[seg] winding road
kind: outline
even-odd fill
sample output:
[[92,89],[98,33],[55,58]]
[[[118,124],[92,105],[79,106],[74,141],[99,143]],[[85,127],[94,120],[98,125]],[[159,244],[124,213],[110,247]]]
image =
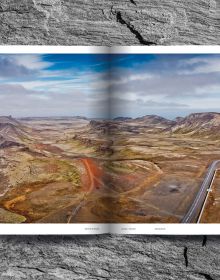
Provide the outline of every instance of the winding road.
[[83,197],[78,206],[74,208],[73,209],[69,217],[68,218],[67,223],[71,223],[72,219],[76,216],[80,209],[85,205],[88,195],[102,184],[101,180],[99,179],[101,176],[101,171],[98,167],[94,160],[90,158],[82,158],[81,161],[84,165],[88,177],[88,181],[85,192],[84,191]]
[[199,223],[206,204],[209,194],[210,191],[212,187],[212,184],[214,180],[216,173],[217,169],[218,169],[220,164],[220,160],[216,160],[212,162],[212,163],[209,167],[205,178],[202,184],[201,185],[200,189],[193,202],[190,208],[182,220],[181,223]]
[[101,175],[101,173],[94,160],[90,158],[84,158],[80,160],[84,165],[87,172],[87,173],[89,180],[87,191],[87,193],[89,193],[93,191],[99,184],[98,179]]

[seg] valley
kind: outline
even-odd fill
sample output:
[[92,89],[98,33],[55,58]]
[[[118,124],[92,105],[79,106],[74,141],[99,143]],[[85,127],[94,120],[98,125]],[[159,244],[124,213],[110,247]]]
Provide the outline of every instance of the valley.
[[[106,190],[103,175],[103,160],[94,158],[99,154],[100,143],[106,143],[105,137],[95,136],[93,132],[93,145],[88,145],[82,141],[75,139],[75,135],[81,135],[88,134],[90,129],[89,124],[90,121],[82,118],[28,118],[16,120],[10,117],[0,117],[0,128],[3,127],[0,131],[1,139],[0,158],[1,176],[0,187],[0,222],[18,222],[33,223],[37,222],[44,223],[52,222],[56,223],[100,221],[96,214],[86,215],[79,219],[72,214],[82,201],[88,203],[93,195],[92,201],[95,205],[97,199],[105,194]],[[80,214],[80,207],[77,214]]]
[[[144,223],[180,223],[186,213],[194,200],[206,175],[207,170],[212,161],[220,159],[220,114],[216,113],[199,113],[190,115],[185,118],[178,118],[172,121],[157,116],[151,115],[135,119],[116,119],[117,128],[112,128],[111,134],[114,135],[114,143],[113,147],[114,153],[112,157],[113,165],[111,168],[112,188],[118,190],[117,201],[113,208],[115,213],[114,219],[119,222]],[[208,205],[205,209],[202,222],[220,222],[219,214],[218,210],[214,213],[211,209],[218,206],[218,188],[217,186],[213,195],[216,199],[208,198]],[[205,219],[207,210],[209,219]],[[215,181],[215,186],[218,182],[219,181]]]
[[[113,120],[93,120],[81,117],[21,118],[16,120],[10,116],[0,118],[0,223],[149,223],[180,223],[193,201],[205,176],[207,169],[211,162],[220,158],[220,113],[199,113],[172,120],[168,120],[158,116],[150,115],[134,119],[120,117]],[[219,189],[218,191],[219,173],[214,183],[214,190],[209,199],[201,222],[220,222],[218,212]]]

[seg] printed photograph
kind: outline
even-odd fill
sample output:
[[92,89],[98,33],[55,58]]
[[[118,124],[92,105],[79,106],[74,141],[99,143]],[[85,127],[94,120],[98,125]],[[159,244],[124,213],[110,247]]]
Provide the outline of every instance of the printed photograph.
[[115,54],[0,54],[0,223],[166,223],[220,223],[220,218],[220,140],[220,55],[212,54]]

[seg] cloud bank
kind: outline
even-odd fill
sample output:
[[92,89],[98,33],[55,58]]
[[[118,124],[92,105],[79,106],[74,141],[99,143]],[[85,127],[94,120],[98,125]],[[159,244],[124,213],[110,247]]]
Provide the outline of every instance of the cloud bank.
[[18,54],[16,55],[0,55],[0,115],[12,115],[16,117],[39,116],[69,116],[80,115],[95,118],[103,118],[121,116],[136,117],[151,114],[155,114],[170,118],[186,115],[193,112],[220,111],[220,55],[186,55],[182,54],[176,55],[140,55],[136,54],[108,55],[79,55],[60,55]]
[[[106,110],[108,95],[107,91],[108,85],[107,75],[108,71],[104,68],[100,71],[99,66],[93,67],[97,62],[95,56],[92,61],[84,59],[82,54],[77,56],[78,62],[75,61],[76,56],[63,57],[58,55],[18,55],[0,55],[0,115],[11,115],[16,117],[39,116],[71,116],[80,115],[88,117],[105,117],[107,113]],[[98,63],[101,59],[97,56]],[[107,62],[104,59],[103,63]]]
[[[150,114],[155,114],[170,118],[174,118],[178,116],[184,116],[193,112],[220,111],[220,55],[179,55],[148,55],[142,56],[142,60],[140,61],[139,55],[133,55],[129,65],[120,66],[115,63],[112,64],[112,74],[110,86],[112,101],[112,115],[117,116],[122,115],[135,117]],[[138,63],[134,62],[138,60]]]

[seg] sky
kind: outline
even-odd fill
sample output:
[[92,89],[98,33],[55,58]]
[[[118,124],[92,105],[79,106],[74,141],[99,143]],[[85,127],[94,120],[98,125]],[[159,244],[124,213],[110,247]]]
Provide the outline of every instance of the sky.
[[114,63],[111,64],[112,72],[111,78],[112,108],[114,108],[112,112],[113,116],[120,116],[137,117],[152,114],[159,115],[166,118],[173,119],[178,116],[185,116],[191,113],[200,112],[220,112],[220,55],[212,54],[193,55],[185,54],[166,54],[154,55],[129,54],[125,55],[115,55],[113,58]]
[[0,56],[0,115],[11,115],[15,117],[82,116],[93,118],[107,118],[111,112],[111,117],[125,116],[130,117],[138,117],[153,114],[159,115],[170,119],[196,112],[220,112],[220,55],[212,54],[195,55],[183,54],[166,55],[132,54],[56,54],[5,54]]
[[108,113],[106,110],[108,95],[106,93],[108,89],[109,63],[109,55],[101,54],[20,54],[9,54],[7,55],[0,55],[0,115],[11,115],[15,117],[74,116],[83,116],[93,118],[98,118],[103,117]]

